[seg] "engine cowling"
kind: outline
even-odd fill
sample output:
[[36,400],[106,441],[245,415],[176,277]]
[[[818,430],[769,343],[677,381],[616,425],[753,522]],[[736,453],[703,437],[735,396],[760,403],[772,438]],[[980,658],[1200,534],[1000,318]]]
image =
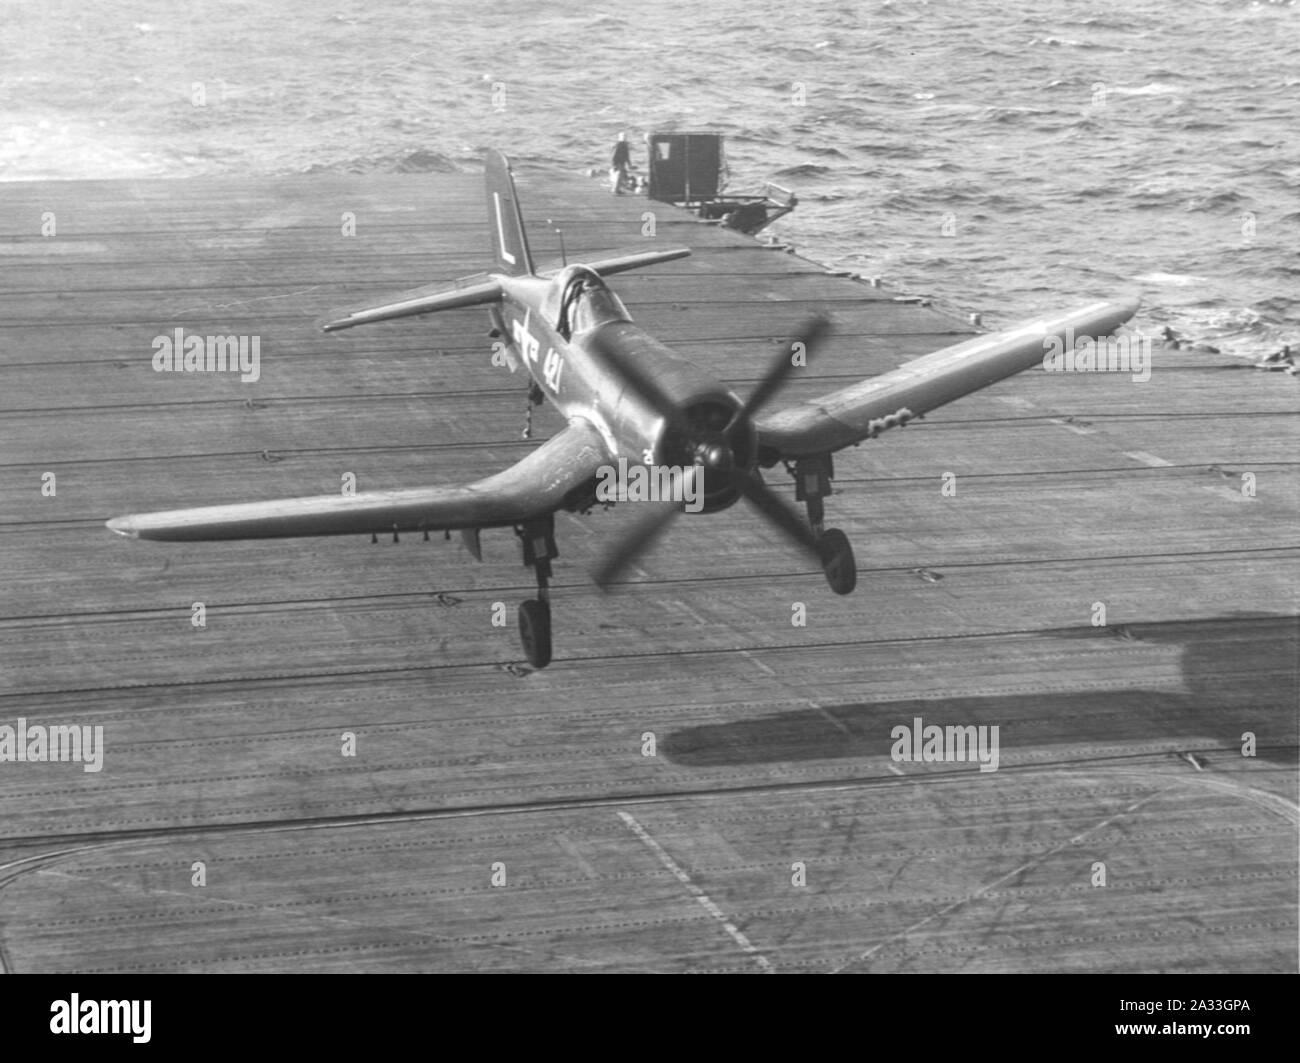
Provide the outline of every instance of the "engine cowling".
[[701,479],[704,499],[702,512],[715,512],[733,504],[741,496],[735,485],[735,474],[751,472],[757,460],[757,431],[748,419],[739,417],[740,403],[734,396],[718,394],[689,404],[683,410],[682,424],[665,428],[655,451],[660,464],[679,467],[699,466],[696,476]]

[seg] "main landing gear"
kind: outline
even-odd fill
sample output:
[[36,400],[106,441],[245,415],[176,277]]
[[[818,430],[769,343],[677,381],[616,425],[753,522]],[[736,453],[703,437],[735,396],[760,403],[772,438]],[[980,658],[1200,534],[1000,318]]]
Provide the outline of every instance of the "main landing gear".
[[522,438],[526,440],[532,438],[533,426],[533,407],[541,404],[546,400],[543,391],[535,381],[530,381],[527,399],[525,426],[522,433]]
[[551,560],[559,555],[554,538],[554,525],[553,514],[516,527],[516,533],[521,539],[524,565],[534,568],[538,585],[538,598],[522,601],[517,612],[521,643],[528,662],[537,670],[546,667],[552,660],[551,617],[548,582],[551,575]]
[[828,454],[797,459],[791,472],[796,482],[796,500],[805,502],[810,525],[816,537],[824,574],[831,589],[837,594],[846,595],[852,592],[856,585],[856,564],[851,545],[844,533],[837,528],[824,529],[824,497],[832,494],[833,463],[832,456]]

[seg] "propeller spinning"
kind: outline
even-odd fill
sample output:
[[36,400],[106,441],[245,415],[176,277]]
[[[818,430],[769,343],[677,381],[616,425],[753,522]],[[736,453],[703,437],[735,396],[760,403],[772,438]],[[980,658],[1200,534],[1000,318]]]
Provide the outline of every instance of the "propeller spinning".
[[[687,474],[697,480],[702,473],[712,485],[720,476],[726,486],[742,496],[787,537],[820,564],[822,559],[817,537],[804,521],[765,485],[753,467],[753,456],[748,463],[738,462],[734,443],[737,433],[746,431],[753,417],[777,394],[796,365],[790,353],[800,347],[808,359],[829,331],[829,320],[822,315],[810,319],[773,361],[759,384],[721,430],[710,430],[689,423],[685,411],[663,391],[658,382],[629,359],[618,367],[634,391],[664,419],[669,433],[685,442],[687,455],[694,459]],[[684,502],[657,502],[612,548],[592,575],[595,582],[604,589],[614,582],[636,558],[649,549],[684,508]]]

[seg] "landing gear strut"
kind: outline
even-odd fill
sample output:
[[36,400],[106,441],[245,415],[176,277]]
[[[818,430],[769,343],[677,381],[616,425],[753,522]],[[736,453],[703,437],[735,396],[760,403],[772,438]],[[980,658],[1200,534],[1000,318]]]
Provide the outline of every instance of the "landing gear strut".
[[553,514],[528,522],[515,529],[522,542],[523,563],[535,570],[538,586],[538,598],[522,601],[517,612],[521,643],[528,662],[537,670],[546,667],[552,660],[551,619],[548,582],[551,575],[551,559],[559,555],[554,538]]
[[522,434],[522,439],[531,439],[533,428],[533,406],[541,405],[545,400],[545,396],[539,385],[534,381],[530,381],[527,400],[526,415],[526,422]]
[[817,538],[824,574],[831,589],[837,594],[846,595],[852,592],[856,585],[856,564],[851,545],[844,533],[837,528],[824,529],[824,497],[832,494],[833,460],[830,454],[796,459],[792,472],[796,483],[796,500],[805,502],[810,525]]

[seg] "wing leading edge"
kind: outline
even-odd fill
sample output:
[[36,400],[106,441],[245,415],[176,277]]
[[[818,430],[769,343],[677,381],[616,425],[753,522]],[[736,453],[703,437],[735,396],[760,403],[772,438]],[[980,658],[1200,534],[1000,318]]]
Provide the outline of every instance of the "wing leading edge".
[[516,525],[567,507],[576,491],[597,475],[600,466],[611,461],[600,433],[587,421],[575,418],[559,433],[506,470],[465,486],[404,489],[360,493],[353,496],[331,495],[195,508],[124,516],[108,521],[110,530],[130,538],[181,541],[233,540],[404,531],[452,530]]
[[981,336],[915,359],[890,372],[788,408],[756,420],[762,448],[788,458],[830,453],[891,428],[1042,362],[1053,336],[1060,340],[1107,336],[1137,312],[1138,302],[1097,303],[1071,313],[1038,319],[1003,332]]

